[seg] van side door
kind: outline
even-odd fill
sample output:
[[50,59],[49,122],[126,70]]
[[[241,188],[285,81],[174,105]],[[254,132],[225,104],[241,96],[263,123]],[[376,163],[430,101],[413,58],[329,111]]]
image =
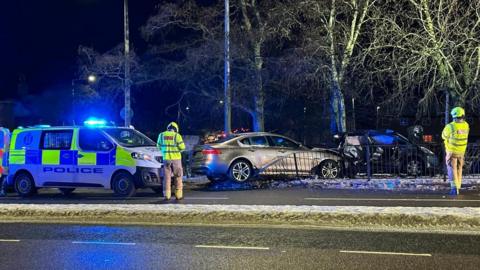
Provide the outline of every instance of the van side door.
[[78,172],[75,181],[79,186],[92,187],[108,187],[110,184],[111,177],[115,168],[115,146],[99,129],[80,128],[78,132],[78,156],[76,168]]
[[40,139],[41,161],[41,167],[36,180],[36,185],[47,187],[57,187],[74,186],[75,164],[76,151],[72,150],[73,133],[73,129],[61,129],[57,130],[43,130]]

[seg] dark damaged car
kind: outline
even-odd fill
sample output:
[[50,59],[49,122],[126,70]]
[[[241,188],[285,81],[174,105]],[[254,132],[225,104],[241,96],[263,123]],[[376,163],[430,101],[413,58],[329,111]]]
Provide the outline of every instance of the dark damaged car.
[[433,175],[440,169],[438,157],[429,149],[422,145],[416,144],[410,141],[402,135],[391,130],[366,130],[334,135],[339,144],[338,149],[350,167],[346,172],[347,176],[352,177],[358,174],[394,174],[402,176],[412,176]]

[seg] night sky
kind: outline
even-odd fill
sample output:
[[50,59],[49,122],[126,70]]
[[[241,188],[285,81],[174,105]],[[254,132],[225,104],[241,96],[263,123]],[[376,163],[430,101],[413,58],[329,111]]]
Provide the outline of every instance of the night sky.
[[[123,41],[123,0],[14,0],[10,1],[3,1],[0,10],[0,54],[1,58],[0,73],[0,99],[15,98],[19,75],[25,74],[30,93],[36,94],[48,90],[49,88],[63,86],[68,87],[75,74],[78,45],[90,46],[101,52],[108,50]],[[130,0],[130,26],[132,46],[136,49],[142,50],[144,45],[139,35],[139,28],[149,17],[155,13],[158,0]]]

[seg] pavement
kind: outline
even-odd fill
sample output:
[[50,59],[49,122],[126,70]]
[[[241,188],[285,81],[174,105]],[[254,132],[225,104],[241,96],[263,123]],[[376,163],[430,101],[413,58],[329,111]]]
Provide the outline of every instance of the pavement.
[[0,224],[0,269],[177,269],[351,269],[436,269],[477,269],[480,264],[480,235],[361,231],[348,229],[232,227],[216,226],[123,226],[42,224],[15,224]]

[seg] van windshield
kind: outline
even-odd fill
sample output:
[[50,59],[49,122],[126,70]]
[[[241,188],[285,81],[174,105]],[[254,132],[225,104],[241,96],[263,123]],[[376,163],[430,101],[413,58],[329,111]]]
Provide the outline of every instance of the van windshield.
[[119,144],[124,147],[147,147],[156,146],[156,143],[143,134],[135,130],[127,128],[108,128],[103,130],[110,136]]

